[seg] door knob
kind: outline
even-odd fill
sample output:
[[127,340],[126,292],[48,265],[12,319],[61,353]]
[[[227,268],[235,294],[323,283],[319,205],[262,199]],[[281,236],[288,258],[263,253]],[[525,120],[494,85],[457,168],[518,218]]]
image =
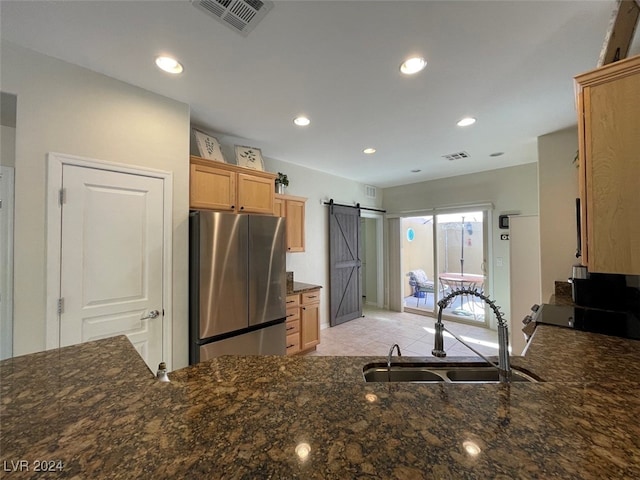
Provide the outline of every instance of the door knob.
[[141,317],[141,320],[148,319],[153,319],[159,316],[160,314],[161,313],[157,310],[151,310],[148,315]]

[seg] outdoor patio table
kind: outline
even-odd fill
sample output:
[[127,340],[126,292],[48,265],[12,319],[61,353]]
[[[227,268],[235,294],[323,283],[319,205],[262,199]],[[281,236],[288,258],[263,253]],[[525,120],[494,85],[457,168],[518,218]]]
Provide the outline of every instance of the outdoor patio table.
[[[447,272],[439,274],[439,281],[444,292],[447,286],[452,290],[457,290],[462,288],[471,289],[478,289],[478,291],[482,291],[484,282],[486,278],[484,275],[457,273],[447,273]],[[470,305],[470,300],[467,295],[465,295],[467,304],[470,308],[475,320],[476,316],[474,307]],[[461,309],[464,310],[464,306],[461,302]]]

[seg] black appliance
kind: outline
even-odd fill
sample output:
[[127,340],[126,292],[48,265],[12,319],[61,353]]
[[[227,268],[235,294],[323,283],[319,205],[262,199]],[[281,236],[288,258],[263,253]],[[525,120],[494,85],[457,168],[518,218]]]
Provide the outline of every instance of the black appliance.
[[542,306],[533,305],[531,315],[526,317],[523,323],[544,324],[553,325],[582,331],[626,338],[640,340],[640,316],[638,310],[607,310],[565,305],[543,304]]

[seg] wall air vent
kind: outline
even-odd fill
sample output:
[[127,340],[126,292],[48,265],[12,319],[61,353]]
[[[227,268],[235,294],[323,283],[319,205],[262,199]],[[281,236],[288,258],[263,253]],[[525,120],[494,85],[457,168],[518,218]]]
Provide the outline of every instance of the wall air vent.
[[217,20],[228,27],[246,37],[273,7],[274,3],[270,1],[254,0],[191,0],[192,5],[214,17]]
[[377,195],[377,191],[376,187],[369,185],[365,185],[365,195],[368,199],[369,198],[375,199]]
[[471,157],[470,156],[467,152],[463,151],[454,153],[450,154],[444,155],[442,157],[450,161],[462,159],[467,158]]

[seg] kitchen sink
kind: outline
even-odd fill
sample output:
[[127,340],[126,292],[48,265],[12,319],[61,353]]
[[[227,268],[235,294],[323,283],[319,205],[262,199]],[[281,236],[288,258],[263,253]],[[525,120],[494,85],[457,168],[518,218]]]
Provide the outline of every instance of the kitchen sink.
[[411,382],[434,383],[443,382],[446,380],[440,375],[427,369],[421,368],[404,368],[393,365],[389,371],[386,366],[382,368],[373,367],[365,370],[364,375],[366,382]]
[[[499,383],[499,373],[497,369],[483,363],[471,364],[436,364],[427,362],[425,363],[398,363],[392,364],[390,370],[385,363],[374,363],[365,365],[363,372],[365,382],[401,382],[424,383]],[[536,382],[541,381],[529,374],[516,368],[512,368],[511,382]]]

